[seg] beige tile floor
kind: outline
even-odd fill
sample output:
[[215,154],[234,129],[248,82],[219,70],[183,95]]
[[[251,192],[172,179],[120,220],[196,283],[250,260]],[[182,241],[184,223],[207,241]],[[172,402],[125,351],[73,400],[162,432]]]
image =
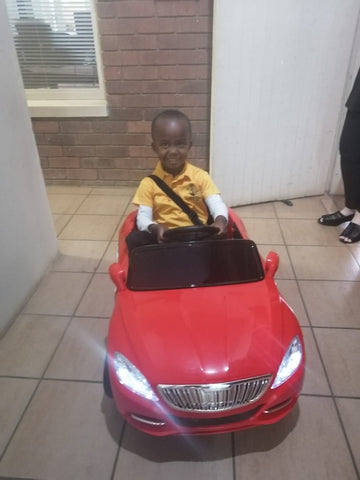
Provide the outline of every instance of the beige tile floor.
[[272,249],[280,253],[281,263],[276,277],[279,288],[295,311],[303,328],[307,355],[305,384],[298,403],[289,416],[278,424],[226,435],[198,437],[153,438],[136,431],[121,420],[112,402],[103,395],[102,376],[104,345],[113,299],[113,288],[107,273],[108,265],[115,260],[117,232],[125,214],[131,210],[132,188],[105,188],[48,186],[48,196],[59,241],[60,254],[18,317],[0,341],[0,478],[5,479],[64,480],[140,480],[174,480],[186,478],[213,480],[268,479],[315,480],[360,480],[360,245],[346,246],[337,241],[340,228],[320,227],[316,221],[317,216],[341,204],[342,198],[318,197],[293,200],[292,207],[280,202],[237,208],[251,237],[257,242],[263,256]]

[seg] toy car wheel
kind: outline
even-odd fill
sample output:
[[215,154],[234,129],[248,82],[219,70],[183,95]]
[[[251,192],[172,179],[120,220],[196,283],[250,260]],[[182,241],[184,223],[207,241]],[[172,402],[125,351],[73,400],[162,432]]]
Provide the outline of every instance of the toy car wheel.
[[165,240],[170,242],[177,241],[191,241],[202,240],[217,234],[219,232],[219,228],[214,226],[208,225],[193,225],[195,226],[182,227],[174,228],[166,230],[163,235]]
[[111,388],[109,372],[108,363],[108,358],[106,354],[104,365],[103,374],[103,384],[104,392],[109,398],[113,398],[113,396]]

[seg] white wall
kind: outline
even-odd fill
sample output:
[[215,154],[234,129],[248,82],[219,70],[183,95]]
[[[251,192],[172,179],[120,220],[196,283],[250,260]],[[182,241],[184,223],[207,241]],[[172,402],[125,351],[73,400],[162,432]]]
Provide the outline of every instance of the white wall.
[[0,277],[0,333],[9,324],[36,286],[57,251],[56,237],[49,208],[37,151],[25,99],[22,81],[17,61],[4,2],[0,2],[0,63],[1,67],[0,80]]
[[357,33],[360,8],[359,0],[279,0],[272,2],[261,0],[242,1],[236,0],[214,0],[214,11],[211,140],[211,173],[225,200],[231,206],[322,194],[329,189],[337,155],[340,126],[345,112],[344,104],[351,64],[360,51],[359,43],[354,40]]

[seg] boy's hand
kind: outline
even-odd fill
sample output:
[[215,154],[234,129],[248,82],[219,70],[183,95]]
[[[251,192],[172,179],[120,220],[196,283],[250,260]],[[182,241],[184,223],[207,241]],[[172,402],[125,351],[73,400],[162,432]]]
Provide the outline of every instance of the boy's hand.
[[220,215],[218,216],[217,216],[215,220],[211,225],[216,227],[219,228],[219,231],[217,235],[225,235],[227,230],[227,220],[224,216]]
[[160,224],[154,224],[156,223],[149,225],[149,230],[150,232],[155,234],[157,237],[158,242],[160,243],[164,241],[163,235],[166,230],[168,230],[168,228],[166,225]]

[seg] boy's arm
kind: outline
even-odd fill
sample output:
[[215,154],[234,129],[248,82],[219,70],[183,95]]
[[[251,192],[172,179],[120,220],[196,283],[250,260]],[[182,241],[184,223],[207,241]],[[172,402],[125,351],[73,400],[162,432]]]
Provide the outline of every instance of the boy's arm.
[[219,230],[219,235],[226,233],[226,229],[228,220],[228,210],[226,205],[221,198],[220,194],[213,194],[206,198],[205,201],[212,217],[213,217],[214,221],[212,225],[218,227],[220,231]]
[[157,223],[153,221],[153,213],[152,215],[153,210],[152,208],[144,205],[139,205],[136,220],[136,222],[138,230],[143,231],[149,231],[150,224],[151,225]]
[[156,235],[159,242],[163,241],[163,234],[167,227],[166,225],[156,223],[153,219],[153,215],[154,181],[148,177],[145,177],[140,183],[133,199],[133,203],[138,206],[137,221],[137,228],[142,231],[147,231]]
[[211,225],[216,227],[219,228],[219,233],[216,235],[221,235],[226,233],[227,229],[227,220],[224,216],[220,215],[218,216],[217,216],[215,220]]
[[167,229],[166,225],[159,224],[153,221],[153,214],[152,216],[153,208],[143,205],[139,205],[136,221],[138,230],[143,231],[147,231],[156,234],[157,238],[159,242],[163,241],[163,233]]
[[149,227],[149,231],[157,236],[157,239],[159,243],[163,242],[164,240],[163,234],[168,228],[166,225],[162,224],[152,223]]

